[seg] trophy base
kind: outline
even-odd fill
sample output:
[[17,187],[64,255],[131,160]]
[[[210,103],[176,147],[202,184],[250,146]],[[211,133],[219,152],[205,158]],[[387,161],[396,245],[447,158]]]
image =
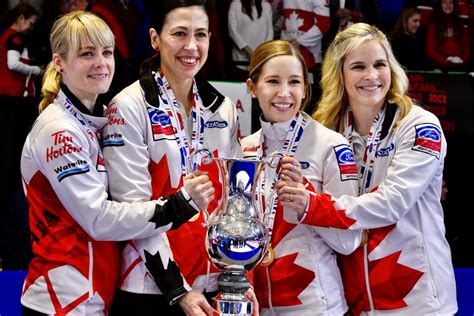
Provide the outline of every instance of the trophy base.
[[251,316],[253,308],[253,302],[249,300],[246,296],[242,294],[220,293],[214,299],[216,309],[221,316]]

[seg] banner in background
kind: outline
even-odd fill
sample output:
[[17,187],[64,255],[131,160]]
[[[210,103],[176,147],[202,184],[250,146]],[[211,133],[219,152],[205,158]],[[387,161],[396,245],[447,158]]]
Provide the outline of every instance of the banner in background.
[[246,83],[224,82],[211,81],[210,83],[221,93],[231,99],[237,108],[237,112],[239,117],[241,133],[242,136],[247,136],[251,134],[251,123],[252,119],[251,104],[252,104],[250,95],[247,92],[247,88]]
[[409,95],[414,99],[418,101],[428,110],[438,117],[445,133],[470,134],[474,133],[473,89],[472,80],[467,74],[421,73],[408,73],[410,83],[409,90]]

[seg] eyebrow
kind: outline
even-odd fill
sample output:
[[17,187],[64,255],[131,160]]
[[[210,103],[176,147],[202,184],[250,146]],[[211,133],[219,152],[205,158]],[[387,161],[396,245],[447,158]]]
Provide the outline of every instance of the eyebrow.
[[[365,64],[365,62],[361,61],[356,61],[349,63],[349,65]],[[385,63],[389,61],[386,59],[378,59],[373,62],[375,63],[382,62],[386,62]]]

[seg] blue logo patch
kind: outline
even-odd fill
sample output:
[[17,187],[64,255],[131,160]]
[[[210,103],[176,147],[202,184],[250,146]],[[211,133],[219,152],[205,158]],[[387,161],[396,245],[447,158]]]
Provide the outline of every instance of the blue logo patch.
[[376,151],[375,156],[376,157],[382,157],[389,156],[390,151],[393,151],[395,147],[396,146],[392,143],[388,146],[390,147],[382,148]]
[[217,128],[222,129],[227,127],[228,125],[229,124],[225,121],[207,121],[205,125],[206,128]]
[[358,176],[357,169],[352,150],[349,146],[345,144],[339,145],[334,147],[336,156],[340,171],[341,181],[350,180],[357,180]]
[[167,113],[161,110],[154,108],[147,108],[148,114],[150,120],[153,137],[154,140],[158,140],[160,138],[168,136],[174,136],[174,130],[172,125],[171,120]]
[[415,143],[412,149],[416,151],[423,152],[436,157],[438,160],[440,156],[441,146],[441,141],[442,137],[441,131],[438,126],[428,123],[423,124],[415,126],[416,136]]
[[310,165],[309,162],[304,161],[300,161],[301,169],[308,169]]

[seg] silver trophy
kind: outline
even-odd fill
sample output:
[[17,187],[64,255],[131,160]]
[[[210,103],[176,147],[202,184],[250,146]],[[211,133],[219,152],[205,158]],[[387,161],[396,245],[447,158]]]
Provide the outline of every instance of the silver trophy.
[[263,220],[265,211],[255,201],[255,192],[259,177],[266,165],[269,165],[269,161],[215,158],[207,149],[201,149],[191,155],[191,162],[195,171],[198,159],[201,164],[208,164],[215,160],[218,164],[225,187],[221,205],[215,216],[208,217],[206,245],[209,256],[214,265],[223,272],[218,279],[219,294],[214,298],[216,310],[222,315],[238,316],[251,315],[253,310],[253,302],[246,297],[245,292],[250,288],[250,282],[246,272],[257,266],[267,253],[269,238],[268,230]]

